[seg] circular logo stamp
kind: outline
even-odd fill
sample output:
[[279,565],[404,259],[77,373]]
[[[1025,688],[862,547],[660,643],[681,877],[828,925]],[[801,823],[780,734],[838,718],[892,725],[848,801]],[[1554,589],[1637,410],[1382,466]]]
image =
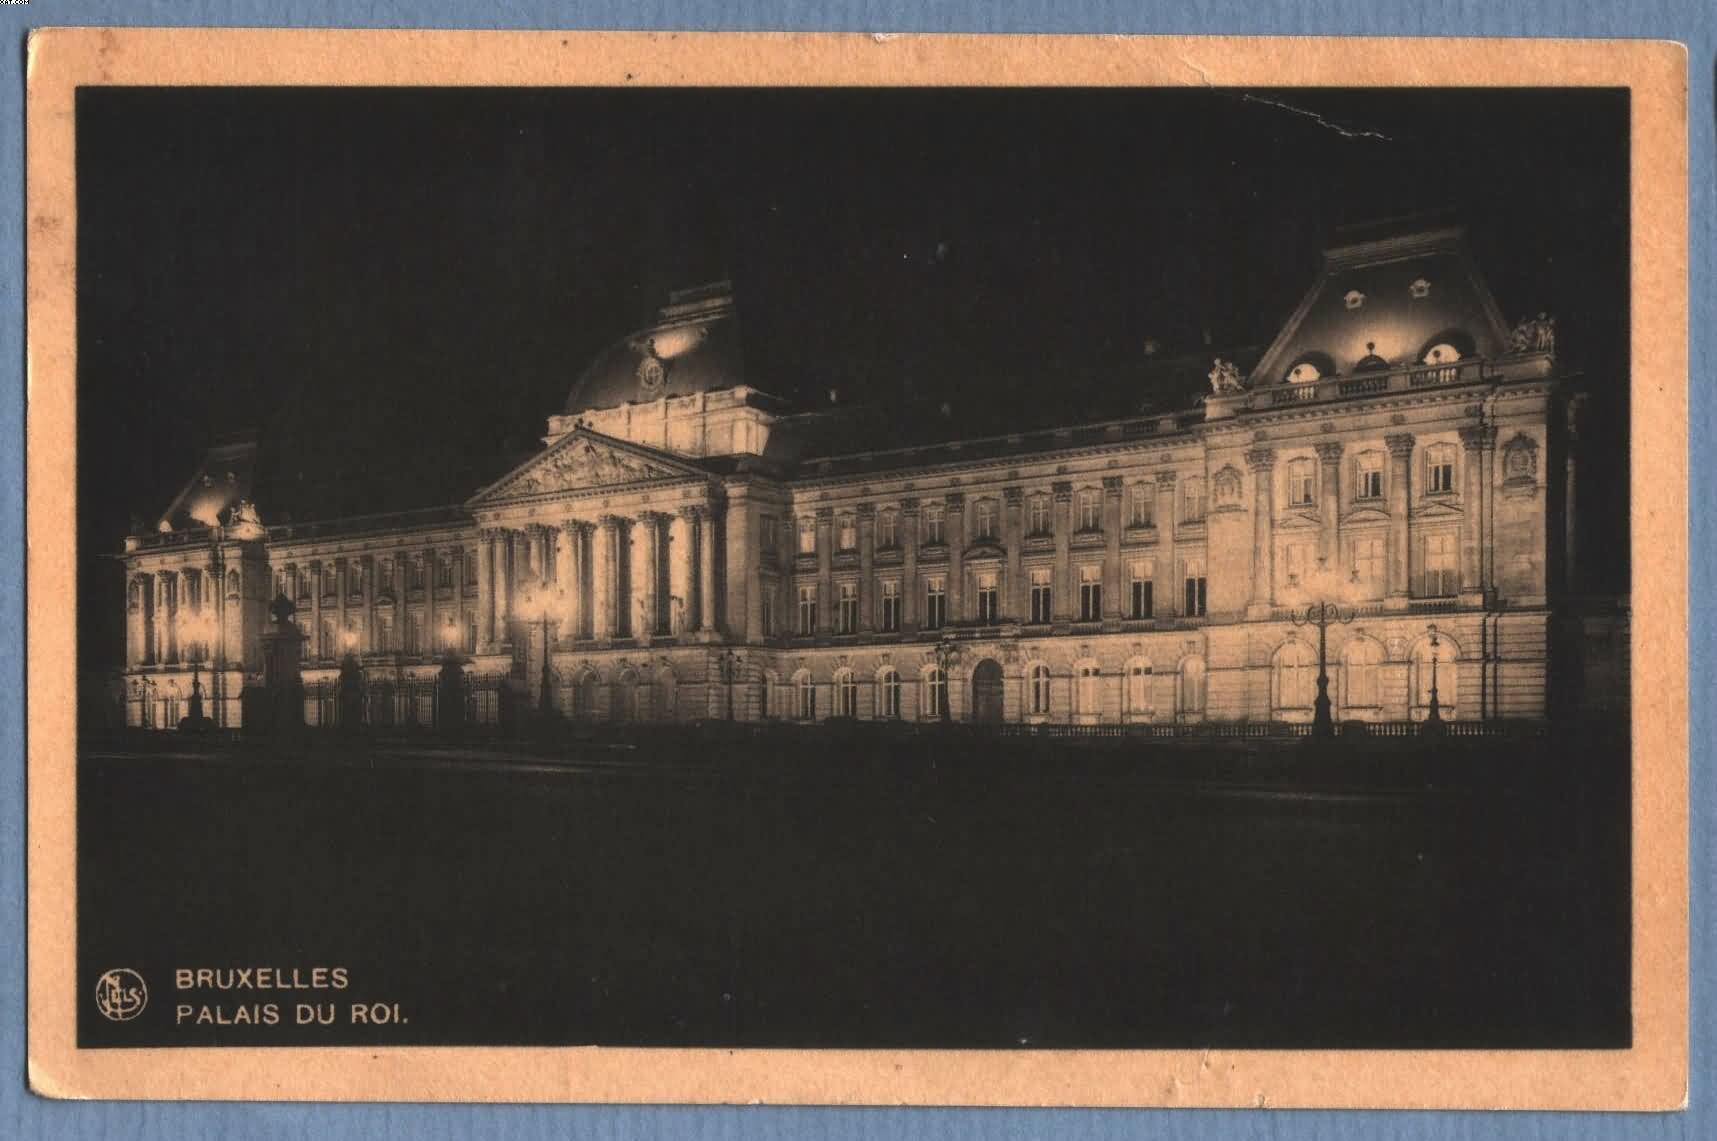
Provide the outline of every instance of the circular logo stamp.
[[143,978],[136,972],[123,967],[104,972],[98,980],[96,990],[96,1003],[101,1015],[113,1021],[129,1021],[142,1013],[148,1003],[148,993]]

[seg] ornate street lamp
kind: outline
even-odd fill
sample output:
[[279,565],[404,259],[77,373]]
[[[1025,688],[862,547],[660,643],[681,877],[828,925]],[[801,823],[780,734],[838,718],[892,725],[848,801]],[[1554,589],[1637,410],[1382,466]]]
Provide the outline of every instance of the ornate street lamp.
[[1438,676],[1439,642],[1437,626],[1433,623],[1429,625],[1431,656],[1431,672],[1430,699],[1426,722],[1431,732],[1439,732],[1443,724],[1440,707],[1438,687]]
[[1328,693],[1327,654],[1327,628],[1334,623],[1348,624],[1355,620],[1352,611],[1343,614],[1337,604],[1327,601],[1319,601],[1308,606],[1302,615],[1300,611],[1290,611],[1290,619],[1296,627],[1315,625],[1318,630],[1318,656],[1317,695],[1314,701],[1314,716],[1312,724],[1312,735],[1318,737],[1332,737],[1334,733],[1330,699]]
[[[1306,605],[1304,611],[1290,610],[1290,619],[1294,626],[1315,626],[1318,630],[1318,656],[1317,695],[1314,701],[1313,736],[1328,738],[1335,734],[1328,689],[1327,658],[1327,629],[1331,624],[1350,624],[1356,616],[1352,608],[1344,613],[1337,604],[1325,598]],[[1327,577],[1322,572],[1323,560],[1319,559],[1320,571],[1316,579],[1321,582]]]
[[357,632],[351,629],[341,630],[340,640],[344,653],[340,665],[339,682],[340,729],[347,734],[355,734],[361,729],[365,702],[365,682],[362,668],[356,653],[358,641]]
[[939,641],[934,644],[933,650],[942,681],[940,696],[939,720],[945,724],[951,722],[951,702],[952,668],[959,660],[963,652],[963,646],[948,632],[944,632]]
[[456,736],[462,731],[465,718],[464,698],[465,694],[464,659],[459,651],[457,627],[450,621],[442,625],[439,636],[442,650],[442,662],[438,680],[438,728],[447,735]]
[[734,720],[734,688],[736,667],[742,664],[743,659],[730,648],[726,648],[718,656],[726,691],[726,719],[730,722]]

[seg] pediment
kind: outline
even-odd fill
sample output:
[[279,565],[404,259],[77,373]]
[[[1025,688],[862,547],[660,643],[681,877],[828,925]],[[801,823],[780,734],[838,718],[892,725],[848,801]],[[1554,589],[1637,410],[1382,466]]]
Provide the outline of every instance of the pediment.
[[1386,524],[1389,520],[1388,512],[1376,507],[1357,507],[1343,516],[1341,522],[1344,527],[1368,524]]
[[469,507],[486,506],[560,493],[577,493],[618,489],[636,485],[703,477],[703,471],[670,455],[579,428],[480,491],[467,502]]
[[1458,517],[1462,514],[1462,510],[1457,504],[1440,500],[1424,500],[1416,507],[1415,514],[1417,518],[1435,518]]
[[1316,515],[1300,512],[1296,512],[1279,519],[1276,525],[1279,530],[1289,531],[1321,529],[1321,519]]

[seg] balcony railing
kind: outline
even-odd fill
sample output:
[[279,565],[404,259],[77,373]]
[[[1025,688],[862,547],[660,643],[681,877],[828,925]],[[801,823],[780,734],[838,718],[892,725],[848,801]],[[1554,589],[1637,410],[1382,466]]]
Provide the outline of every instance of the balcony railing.
[[1436,387],[1478,382],[1490,378],[1487,363],[1481,359],[1429,366],[1421,364],[1380,372],[1348,377],[1330,377],[1311,382],[1260,387],[1249,394],[1248,407],[1255,409],[1288,406]]

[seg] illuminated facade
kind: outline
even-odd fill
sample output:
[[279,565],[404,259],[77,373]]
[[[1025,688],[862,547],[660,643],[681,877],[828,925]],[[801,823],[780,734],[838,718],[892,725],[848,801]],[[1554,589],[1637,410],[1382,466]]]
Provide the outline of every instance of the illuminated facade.
[[[1454,230],[1333,248],[1299,308],[1250,370],[1215,360],[1204,399],[1173,413],[905,447],[875,446],[841,428],[849,409],[794,410],[744,374],[729,293],[720,286],[676,294],[654,323],[598,355],[548,422],[542,452],[453,507],[383,516],[269,524],[269,503],[249,501],[253,448],[216,449],[154,531],[127,539],[127,723],[169,727],[184,715],[194,668],[220,724],[240,721],[239,691],[258,671],[269,602],[281,593],[296,601],[309,724],[330,722],[338,660],[350,649],[364,665],[372,723],[428,724],[435,719],[433,676],[449,650],[467,660],[474,717],[487,722],[548,698],[565,715],[602,721],[853,717],[954,720],[1103,725],[1311,719],[1318,634],[1294,622],[1310,602],[1335,600],[1352,619],[1329,628],[1330,691],[1336,720],[1405,721],[1427,715],[1435,670],[1441,716],[1452,721],[1544,718],[1556,685],[1558,625],[1573,566],[1577,398],[1564,393],[1549,319],[1506,325]],[[1625,700],[1615,673],[1577,682],[1589,700]],[[1607,638],[1625,663],[1625,626],[1587,623],[1581,644]]]

